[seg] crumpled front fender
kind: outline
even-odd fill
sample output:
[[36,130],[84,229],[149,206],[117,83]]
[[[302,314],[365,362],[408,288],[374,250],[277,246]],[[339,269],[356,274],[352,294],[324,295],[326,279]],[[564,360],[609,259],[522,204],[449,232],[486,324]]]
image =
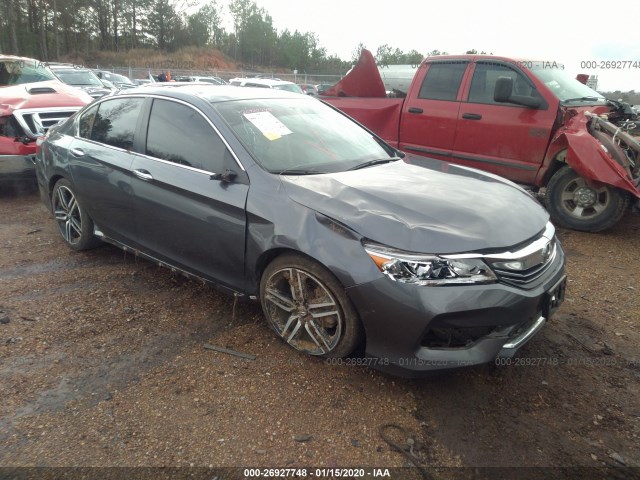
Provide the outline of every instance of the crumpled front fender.
[[600,142],[588,132],[587,125],[588,119],[583,112],[579,112],[568,121],[565,130],[557,137],[564,137],[567,145],[566,163],[582,177],[595,183],[600,183],[610,185],[628,192],[640,199],[640,191],[631,180],[624,168],[615,161]]

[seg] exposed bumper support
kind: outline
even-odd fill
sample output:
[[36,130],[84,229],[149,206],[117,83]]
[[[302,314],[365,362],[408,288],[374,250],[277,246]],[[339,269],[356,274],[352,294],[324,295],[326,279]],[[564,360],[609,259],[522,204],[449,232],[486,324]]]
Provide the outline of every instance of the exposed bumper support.
[[520,347],[530,339],[543,327],[546,322],[546,317],[540,316],[530,327],[517,337],[504,344],[501,351],[499,352],[498,357],[511,357],[517,350]]

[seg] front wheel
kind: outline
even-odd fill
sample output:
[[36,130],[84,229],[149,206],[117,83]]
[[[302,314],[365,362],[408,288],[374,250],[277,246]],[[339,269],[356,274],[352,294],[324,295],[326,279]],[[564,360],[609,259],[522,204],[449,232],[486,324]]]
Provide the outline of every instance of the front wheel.
[[53,212],[61,234],[66,244],[71,248],[75,250],[84,250],[97,246],[100,242],[93,234],[93,222],[78,201],[74,192],[72,184],[67,179],[60,179],[53,188],[52,199]]
[[353,352],[362,340],[362,328],[355,310],[337,279],[322,266],[307,258],[296,254],[285,254],[275,259],[265,270],[261,278],[260,293],[262,308],[271,326],[280,337],[295,349],[311,355],[333,358],[344,357]]
[[590,185],[572,169],[567,166],[557,171],[548,183],[545,201],[547,209],[555,223],[564,227],[580,231],[597,232],[610,228],[620,220],[628,207],[629,201],[628,195],[613,187],[606,185],[596,188]]

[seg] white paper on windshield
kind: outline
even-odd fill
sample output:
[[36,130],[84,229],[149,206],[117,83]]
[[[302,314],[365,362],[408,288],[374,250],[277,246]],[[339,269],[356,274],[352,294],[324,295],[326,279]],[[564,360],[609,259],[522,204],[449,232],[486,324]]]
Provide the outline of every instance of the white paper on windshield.
[[261,112],[245,113],[244,116],[254,125],[255,125],[266,138],[272,141],[280,138],[285,135],[293,133],[280,121],[270,112],[265,111]]

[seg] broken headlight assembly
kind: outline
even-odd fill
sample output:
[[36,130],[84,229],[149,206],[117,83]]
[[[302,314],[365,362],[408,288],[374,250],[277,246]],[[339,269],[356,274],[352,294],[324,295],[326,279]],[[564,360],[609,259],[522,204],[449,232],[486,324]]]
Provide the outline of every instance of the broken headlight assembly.
[[419,254],[398,250],[378,244],[363,242],[365,250],[382,273],[394,281],[423,286],[437,286],[482,284],[493,283],[497,281],[497,277],[485,262],[479,258],[465,258],[467,255],[448,255],[444,256],[425,254]]

